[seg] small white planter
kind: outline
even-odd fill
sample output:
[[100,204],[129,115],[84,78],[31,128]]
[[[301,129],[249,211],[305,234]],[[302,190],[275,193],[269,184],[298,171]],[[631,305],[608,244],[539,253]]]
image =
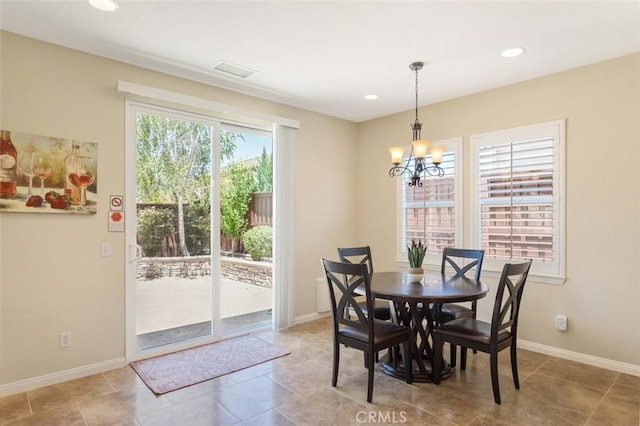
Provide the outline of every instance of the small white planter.
[[423,268],[409,268],[407,272],[408,281],[411,282],[420,282],[424,276],[424,272]]

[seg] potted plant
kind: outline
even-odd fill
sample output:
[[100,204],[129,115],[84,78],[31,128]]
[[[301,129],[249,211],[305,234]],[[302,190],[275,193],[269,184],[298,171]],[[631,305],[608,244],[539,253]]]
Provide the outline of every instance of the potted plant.
[[408,251],[407,253],[408,257],[409,265],[408,275],[410,282],[416,282],[421,280],[423,276],[424,272],[422,265],[424,259],[426,254],[426,247],[421,241],[415,242],[415,240],[412,240],[410,245],[407,246]]

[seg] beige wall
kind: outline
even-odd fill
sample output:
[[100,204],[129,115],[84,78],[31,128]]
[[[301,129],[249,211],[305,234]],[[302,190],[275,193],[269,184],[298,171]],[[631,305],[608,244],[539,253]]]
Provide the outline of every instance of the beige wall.
[[[561,118],[567,118],[567,251],[568,279],[563,287],[531,283],[525,293],[521,337],[535,343],[640,366],[640,288],[636,265],[640,259],[639,168],[640,55],[634,55],[427,107],[420,110],[425,135],[433,139],[463,136],[466,146],[470,134]],[[405,143],[410,137],[411,111],[357,125],[348,122],[73,51],[3,32],[0,39],[1,57],[0,127],[17,131],[99,142],[99,204],[105,206],[110,194],[124,194],[124,100],[114,89],[118,79],[178,92],[268,114],[289,118],[301,122],[296,152],[295,272],[297,317],[315,312],[315,279],[321,276],[319,258],[334,257],[336,246],[364,243],[373,245],[377,270],[395,269],[395,181],[387,176],[389,146]],[[105,207],[94,216],[74,217],[54,215],[0,214],[0,386],[124,357],[125,267],[125,234],[108,233]],[[568,314],[570,331],[561,334],[552,327],[555,313]],[[58,348],[58,334],[63,330],[73,332],[73,347],[62,350]],[[112,257],[101,258],[99,247],[104,240],[112,243]],[[599,162],[604,147],[612,159],[607,163]],[[481,316],[489,307],[491,296],[482,301]]]
[[[519,337],[533,343],[634,365],[640,369],[640,278],[637,271],[640,258],[640,54],[636,54],[421,108],[420,117],[424,125],[422,135],[434,140],[464,136],[465,170],[469,170],[469,138],[472,134],[566,118],[566,247],[567,281],[562,287],[530,282],[525,291]],[[363,123],[360,130],[359,162],[369,167],[359,171],[358,202],[363,208],[358,215],[358,238],[360,243],[373,245],[377,270],[395,269],[395,181],[387,176],[389,165],[388,146],[407,144],[411,137],[409,126],[413,120],[412,111]],[[554,316],[561,313],[569,317],[569,330],[565,333],[554,329]],[[491,294],[481,302],[480,315],[487,319],[493,300]],[[467,212],[470,200],[464,198]],[[404,141],[398,141],[398,135],[404,135]],[[467,172],[465,190],[469,188]]]
[[[319,258],[327,253],[334,253],[337,242],[349,243],[355,240],[355,210],[351,187],[342,183],[356,181],[351,161],[354,157],[357,126],[352,123],[127,65],[3,32],[1,36],[1,127],[15,131],[91,141],[99,143],[99,209],[95,216],[77,216],[34,214],[0,214],[0,386],[125,357],[125,242],[123,233],[107,233],[107,207],[109,194],[124,194],[124,97],[116,92],[116,81],[124,80],[209,99],[217,102],[299,121],[301,126],[296,147],[297,178],[295,224],[296,258],[296,316],[315,311],[315,280],[320,274]],[[63,331],[73,332],[73,346],[63,350],[58,348],[58,334]],[[100,257],[100,244],[103,240],[112,243],[112,257]],[[340,156],[322,154],[340,152]]]

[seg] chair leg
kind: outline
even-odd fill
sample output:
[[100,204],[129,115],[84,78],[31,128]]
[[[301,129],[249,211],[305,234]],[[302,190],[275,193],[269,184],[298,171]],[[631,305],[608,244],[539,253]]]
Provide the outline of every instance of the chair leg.
[[511,361],[512,373],[514,384],[516,389],[519,389],[519,380],[517,362],[517,358],[515,342],[512,342],[515,344],[512,344],[510,348],[511,352]]
[[462,371],[466,370],[467,352],[467,348],[465,347],[461,347],[460,354],[460,362],[461,360],[460,369]]
[[432,380],[434,384],[439,385],[441,381],[442,359],[443,344],[444,344],[443,340],[438,336],[434,334],[433,339],[433,349],[432,372]]
[[457,354],[456,345],[450,343],[450,365],[451,367],[455,367],[456,366],[456,362]]
[[332,386],[336,388],[337,382],[339,364],[340,352],[339,343],[334,341],[333,367],[332,382]]
[[368,383],[367,398],[367,402],[371,403],[372,401],[373,390],[374,372],[375,367],[374,362],[374,354],[372,353],[367,353],[368,365]]
[[498,365],[498,352],[493,350],[490,354],[490,364],[492,384],[493,389],[494,397],[496,404],[501,404],[500,392],[499,388]]
[[[473,312],[472,317],[475,321],[477,318],[476,319],[477,313],[477,303],[478,302],[474,301],[472,303],[472,310]],[[474,348],[473,350],[472,350],[474,354],[477,354],[478,350]]]

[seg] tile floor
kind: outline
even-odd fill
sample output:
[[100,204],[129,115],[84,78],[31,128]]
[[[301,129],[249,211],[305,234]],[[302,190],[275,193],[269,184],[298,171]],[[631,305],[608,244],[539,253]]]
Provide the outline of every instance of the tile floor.
[[500,366],[502,405],[493,404],[487,354],[469,354],[467,371],[457,371],[439,386],[427,383],[408,384],[376,371],[373,404],[366,403],[366,372],[361,351],[342,348],[341,368],[336,389],[330,386],[332,343],[330,318],[325,318],[297,326],[287,331],[256,333],[259,337],[292,351],[290,355],[206,382],[156,397],[128,366],[123,368],[6,397],[0,399],[0,425],[243,425],[351,425],[374,424],[441,425],[639,425],[640,378],[523,350],[519,351],[520,390],[516,391],[512,383],[507,350],[501,354]]

